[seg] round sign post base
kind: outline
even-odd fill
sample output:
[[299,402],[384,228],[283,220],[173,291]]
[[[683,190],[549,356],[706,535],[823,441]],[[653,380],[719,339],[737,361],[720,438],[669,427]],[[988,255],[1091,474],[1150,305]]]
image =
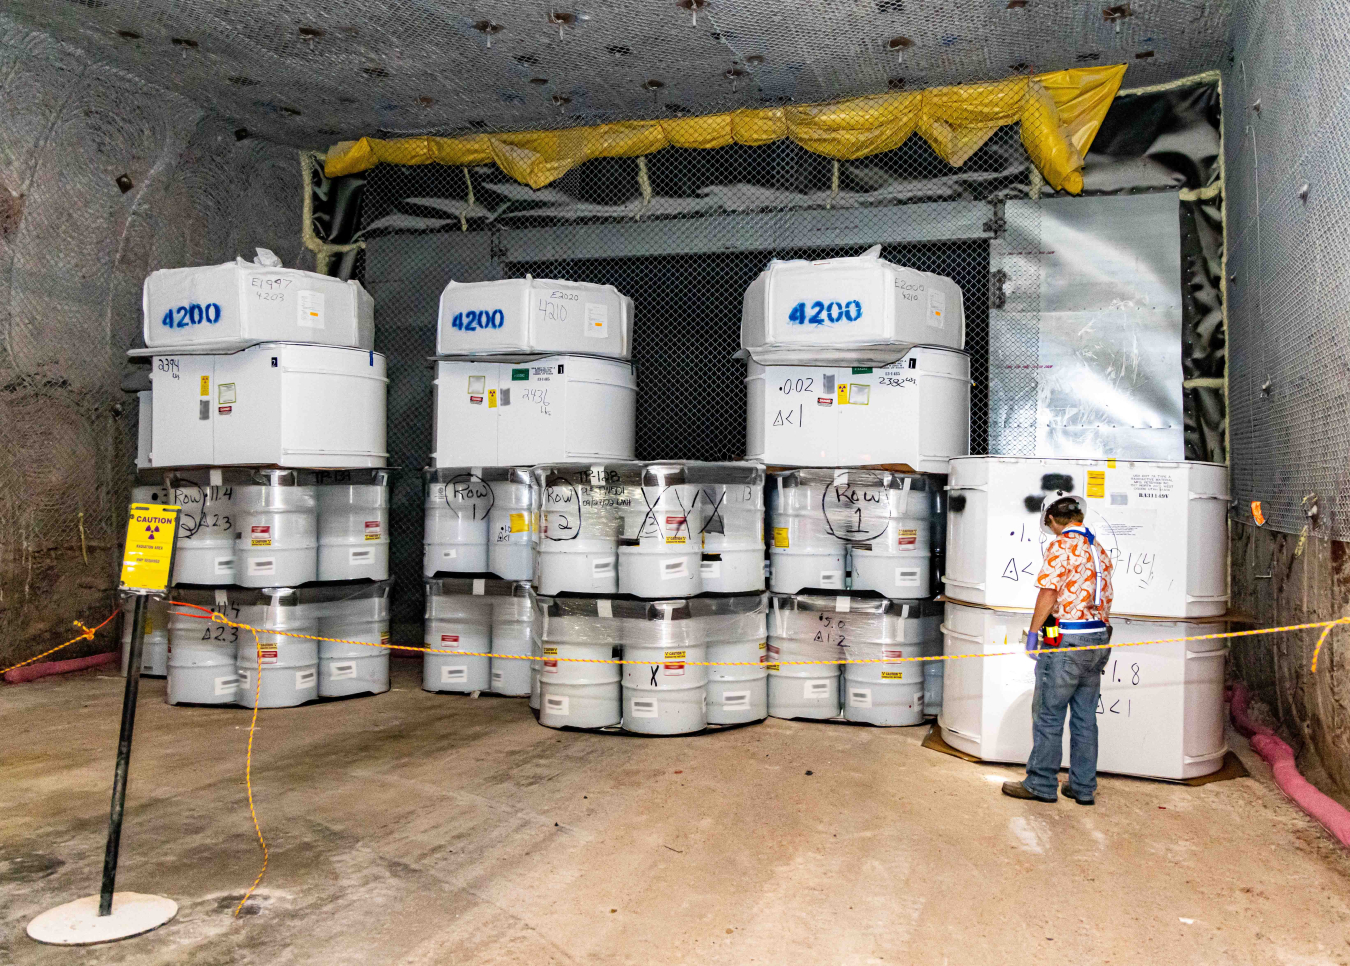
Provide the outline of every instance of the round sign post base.
[[100,895],[88,896],[51,909],[39,915],[28,924],[27,935],[40,943],[69,946],[107,943],[147,933],[165,924],[174,918],[178,910],[177,903],[165,897],[129,892],[118,892],[113,895],[111,915],[98,916]]

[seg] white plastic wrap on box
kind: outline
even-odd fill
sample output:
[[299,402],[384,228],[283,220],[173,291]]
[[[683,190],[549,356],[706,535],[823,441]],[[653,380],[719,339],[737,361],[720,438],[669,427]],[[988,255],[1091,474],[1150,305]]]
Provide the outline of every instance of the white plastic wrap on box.
[[945,594],[950,599],[996,607],[1026,607],[1035,601],[1035,578],[1042,564],[1044,544],[1050,539],[1040,527],[1041,506],[1048,500],[1070,493],[1085,498],[1088,508],[1086,524],[1114,562],[1112,614],[1178,618],[1222,615],[1228,607],[1228,478],[1226,466],[1207,463],[988,457],[953,459],[949,481]]
[[432,463],[438,467],[467,465],[520,466],[577,459],[630,460],[634,452],[636,381],[632,365],[626,362],[572,355],[557,355],[519,363],[500,363],[484,359],[465,361],[439,361],[436,365]]
[[241,258],[221,265],[156,270],[146,278],[143,289],[143,336],[149,350],[165,349],[230,353],[263,342],[307,343],[372,349],[374,331],[373,300],[359,283],[301,270],[282,268],[273,254],[261,249],[253,264]]
[[970,359],[963,351],[919,346],[910,350],[900,361],[884,367],[762,366],[751,360],[747,365],[747,458],[775,466],[855,466],[879,464],[904,464],[919,472],[946,474],[949,460],[969,451]]
[[952,279],[896,265],[880,258],[880,245],[861,255],[816,261],[772,261],[744,292],[741,328],[741,347],[761,365],[816,365],[883,366],[892,363],[918,344],[964,349],[965,326],[962,290]]
[[441,356],[516,353],[574,353],[604,356],[626,360],[630,358],[633,317],[633,301],[610,285],[533,278],[528,275],[523,278],[466,283],[450,282],[440,295],[436,353]]
[[[1103,675],[1098,709],[1098,771],[1179,781],[1210,774],[1221,768],[1227,749],[1224,736],[1224,659],[1227,651],[1222,639],[1113,648]],[[956,749],[987,761],[1025,763],[1032,747],[1031,709],[1036,662],[1022,652],[1003,656],[944,661],[943,703],[939,721],[944,740]],[[943,627],[946,654],[987,654],[1022,651],[1031,611],[997,610],[948,602]],[[1113,645],[1196,636],[1225,630],[1225,624],[1113,617]],[[1062,763],[1070,762],[1067,720]]]
[[321,468],[383,467],[386,462],[386,363],[381,353],[331,346],[266,343],[226,355],[157,354],[152,361],[153,423],[150,455],[154,467],[257,465]]

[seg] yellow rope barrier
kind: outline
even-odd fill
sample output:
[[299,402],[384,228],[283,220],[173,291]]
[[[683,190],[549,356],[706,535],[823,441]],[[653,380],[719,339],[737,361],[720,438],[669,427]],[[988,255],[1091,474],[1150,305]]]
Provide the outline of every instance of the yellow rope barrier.
[[82,640],[93,640],[96,632],[101,629],[117,617],[119,610],[115,610],[106,619],[92,628],[77,620],[71,623],[82,630],[81,634],[57,646],[19,663],[0,671],[0,677],[9,672],[36,662],[47,656]]

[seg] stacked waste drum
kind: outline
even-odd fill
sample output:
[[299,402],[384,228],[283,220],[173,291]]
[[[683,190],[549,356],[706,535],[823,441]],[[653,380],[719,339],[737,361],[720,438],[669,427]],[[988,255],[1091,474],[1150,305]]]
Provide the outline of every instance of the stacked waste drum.
[[537,549],[532,700],[542,724],[552,727],[595,728],[619,727],[638,734],[682,734],[762,720],[768,712],[765,622],[763,515],[764,470],[758,463],[640,462],[578,463],[540,465],[533,470],[541,508]]
[[[150,604],[143,672],[166,674],[168,703],[284,707],[316,699],[388,691],[389,676],[389,553],[385,359],[373,347],[373,302],[358,283],[281,267],[274,254],[261,249],[255,261],[153,272],[144,283],[144,347],[128,354],[150,360],[149,389],[139,390],[141,421],[133,502],[176,504],[182,508],[170,599],[196,607]],[[258,634],[204,618],[213,613],[262,630]]]
[[434,385],[434,453],[424,476],[424,571],[426,595],[423,688],[432,692],[530,695],[531,663],[517,658],[531,654],[532,594],[539,534],[539,496],[533,466],[549,461],[582,460],[600,463],[633,458],[636,381],[631,361],[632,301],[611,286],[529,278],[449,285],[440,298]]
[[1113,561],[1112,650],[1103,673],[1098,707],[1100,771],[1181,781],[1218,772],[1225,759],[1223,692],[1225,646],[1223,640],[1179,640],[1222,632],[1228,604],[1227,552],[1228,470],[1222,464],[1111,459],[1062,459],[991,456],[953,459],[949,485],[944,644],[947,655],[1002,655],[947,661],[944,702],[939,721],[943,741],[961,752],[990,761],[1025,763],[1031,749],[1030,711],[1036,665],[1021,653],[1028,629],[1045,545],[1052,537],[1042,523],[1046,506],[1064,496],[1080,497],[1088,530]]
[[878,725],[913,725],[938,712],[942,700],[941,663],[912,660],[941,652],[941,607],[933,601],[943,560],[943,488],[950,458],[969,453],[970,362],[965,350],[962,290],[949,279],[886,262],[876,247],[860,256],[822,261],[773,261],[745,292],[740,340],[747,362],[747,447],[750,457],[770,465],[768,492],[770,587],[768,615],[769,714],[780,718],[846,719]]

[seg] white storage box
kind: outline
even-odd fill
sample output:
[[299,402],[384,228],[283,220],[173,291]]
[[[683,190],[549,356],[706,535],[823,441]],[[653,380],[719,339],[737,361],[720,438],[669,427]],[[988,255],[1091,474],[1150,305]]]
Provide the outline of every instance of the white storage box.
[[259,259],[276,265],[250,263],[240,258],[222,265],[157,270],[148,276],[143,287],[143,332],[147,350],[133,350],[133,355],[147,355],[165,349],[218,353],[231,352],[264,342],[293,342],[372,349],[374,332],[373,300],[360,284],[301,270],[281,268],[276,257],[259,249]]
[[1051,538],[1040,529],[1041,507],[1046,500],[1070,493],[1085,497],[1088,509],[1085,522],[1114,562],[1112,614],[1163,617],[1217,616],[1226,612],[1228,601],[1227,467],[1210,463],[984,457],[953,459],[949,483],[945,595],[953,600],[996,607],[1027,607],[1034,603],[1044,544]]
[[443,356],[515,353],[576,353],[630,359],[633,301],[610,285],[533,278],[528,275],[524,278],[467,283],[449,282],[440,297],[436,354]]
[[919,472],[946,473],[949,459],[969,453],[970,363],[964,352],[918,346],[896,363],[883,368],[853,367],[762,366],[751,360],[747,365],[747,458],[775,466],[844,466],[904,464]]
[[[1211,774],[1221,768],[1225,755],[1223,691],[1225,646],[1222,639],[1113,648],[1102,678],[1102,692],[1097,708],[1100,771],[1133,776],[1180,780]],[[1031,611],[1004,611],[947,603],[943,629],[946,655],[1015,652],[1009,656],[965,658],[945,661],[943,702],[939,722],[944,740],[954,748],[987,761],[1025,763],[1032,747],[1032,702],[1036,662],[1022,652]],[[1113,617],[1113,645],[1193,636],[1224,631],[1223,622],[1148,621]],[[1069,765],[1069,745],[1067,720],[1062,763]]]
[[268,343],[227,355],[156,355],[152,364],[153,419],[151,461],[154,467],[252,465],[324,468],[383,467],[386,463],[386,361],[380,353],[328,346]]
[[815,261],[772,261],[744,293],[740,344],[758,364],[767,365],[819,364],[881,366],[895,362],[916,345],[935,345],[959,350],[964,348],[964,319],[962,290],[952,279],[896,265],[880,258],[880,245],[859,256]]
[[525,363],[500,363],[488,361],[443,361],[436,363],[433,464],[438,467],[470,465],[521,466],[576,459],[631,459],[634,453],[636,382],[632,366],[626,362],[577,356],[552,356]]

